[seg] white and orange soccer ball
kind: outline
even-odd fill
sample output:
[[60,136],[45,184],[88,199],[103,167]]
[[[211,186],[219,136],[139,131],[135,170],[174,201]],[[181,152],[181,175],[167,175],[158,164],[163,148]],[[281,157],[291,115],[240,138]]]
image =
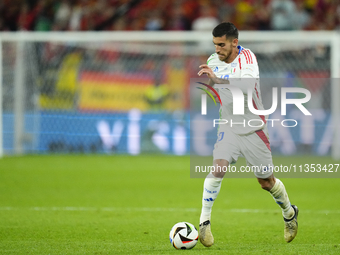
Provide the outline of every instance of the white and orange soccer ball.
[[194,247],[197,243],[198,239],[198,232],[194,225],[190,223],[186,222],[180,222],[176,224],[172,227],[172,228],[169,235],[170,241],[174,248],[179,249],[190,249]]

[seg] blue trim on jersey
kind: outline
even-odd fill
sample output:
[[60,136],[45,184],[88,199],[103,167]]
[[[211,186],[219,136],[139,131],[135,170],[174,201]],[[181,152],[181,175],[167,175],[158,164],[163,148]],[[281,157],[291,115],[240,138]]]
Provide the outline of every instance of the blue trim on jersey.
[[238,56],[240,53],[244,48],[240,45],[237,46],[238,50],[239,48]]

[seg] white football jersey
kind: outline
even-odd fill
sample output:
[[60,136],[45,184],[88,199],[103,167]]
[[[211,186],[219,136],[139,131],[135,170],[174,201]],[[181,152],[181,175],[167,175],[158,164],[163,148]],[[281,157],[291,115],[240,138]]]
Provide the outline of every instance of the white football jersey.
[[[229,80],[230,84],[237,86],[242,83],[247,79],[246,82],[251,84],[252,92],[252,97],[253,107],[259,110],[263,110],[263,107],[260,90],[259,73],[259,67],[254,53],[248,49],[246,49],[241,46],[237,46],[239,51],[238,55],[233,62],[228,64],[219,60],[218,55],[215,53],[210,56],[207,61],[208,66],[210,67],[218,78]],[[219,126],[219,130],[226,128],[230,129],[235,133],[241,135],[249,134],[266,127],[266,120],[268,116],[258,115],[254,114],[249,110],[247,100],[247,90],[243,88],[244,100],[244,115],[233,115],[233,99],[232,94],[229,89],[224,89],[217,89],[222,102],[220,109],[220,119],[228,120],[228,123]]]

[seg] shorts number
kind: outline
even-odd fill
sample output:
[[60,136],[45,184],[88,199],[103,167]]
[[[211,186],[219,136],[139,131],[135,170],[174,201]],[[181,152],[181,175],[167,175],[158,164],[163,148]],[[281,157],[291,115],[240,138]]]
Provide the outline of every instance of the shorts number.
[[218,138],[219,138],[218,141],[221,141],[222,140],[224,136],[224,132],[220,132]]

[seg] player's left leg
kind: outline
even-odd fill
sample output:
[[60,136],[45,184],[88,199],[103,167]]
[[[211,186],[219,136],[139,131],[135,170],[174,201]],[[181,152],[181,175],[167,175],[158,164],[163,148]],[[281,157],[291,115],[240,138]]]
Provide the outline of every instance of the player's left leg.
[[298,227],[297,219],[298,213],[298,209],[295,205],[291,205],[289,198],[284,185],[279,179],[275,178],[273,174],[268,177],[263,179],[258,177],[257,179],[263,189],[268,191],[272,196],[277,204],[281,207],[284,220],[285,224],[284,235],[286,242],[291,242],[295,237],[297,233]]
[[268,138],[269,136],[266,128],[246,136],[243,136],[240,140],[240,146],[249,166],[259,166],[259,171],[255,171],[254,173],[258,181],[263,189],[268,191],[272,196],[277,204],[281,207],[285,223],[284,236],[285,240],[288,242],[292,241],[295,237],[297,233],[297,227],[298,229],[297,220],[298,211],[297,206],[291,205],[289,198],[284,185],[280,180],[274,177],[272,170],[269,166],[273,166],[271,151]]
[[258,181],[263,189],[269,191],[269,192],[273,197],[276,203],[281,207],[282,211],[283,217],[289,219],[293,217],[294,215],[294,210],[291,206],[288,195],[287,193],[284,185],[279,179],[275,178],[273,174],[267,178],[263,179],[261,178],[257,178]]

